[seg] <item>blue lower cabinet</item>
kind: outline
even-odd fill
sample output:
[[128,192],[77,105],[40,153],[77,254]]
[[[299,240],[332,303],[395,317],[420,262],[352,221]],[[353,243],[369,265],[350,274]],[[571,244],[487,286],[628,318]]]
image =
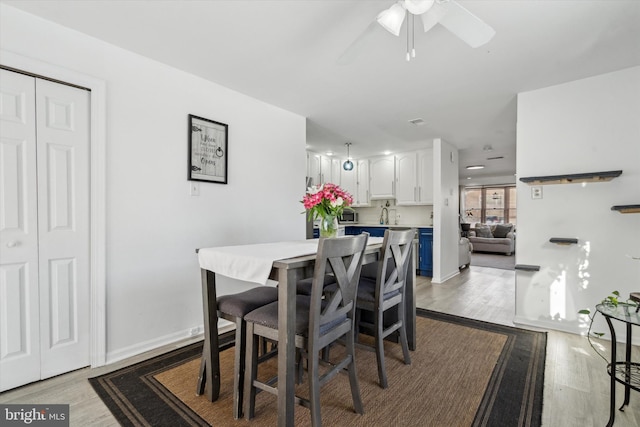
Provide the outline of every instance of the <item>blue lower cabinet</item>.
[[349,226],[345,226],[345,235],[357,235],[363,232],[368,232],[371,237],[384,237],[384,232],[389,227],[371,227]]
[[421,229],[419,231],[419,249],[418,272],[420,276],[432,277],[433,273],[433,229]]
[[361,229],[360,233],[363,232],[367,232],[369,233],[371,237],[384,237],[385,230],[389,227],[361,227]]
[[345,226],[345,235],[356,235],[361,234],[361,227],[353,226]]

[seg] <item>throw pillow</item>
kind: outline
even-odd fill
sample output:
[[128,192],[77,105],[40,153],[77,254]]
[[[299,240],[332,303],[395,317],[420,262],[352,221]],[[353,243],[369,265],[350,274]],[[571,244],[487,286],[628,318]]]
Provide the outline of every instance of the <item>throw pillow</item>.
[[486,225],[476,225],[476,236],[478,237],[491,238],[493,237],[490,227]]
[[506,238],[508,233],[511,232],[512,228],[512,224],[498,224],[495,229],[493,233],[493,237],[498,238]]

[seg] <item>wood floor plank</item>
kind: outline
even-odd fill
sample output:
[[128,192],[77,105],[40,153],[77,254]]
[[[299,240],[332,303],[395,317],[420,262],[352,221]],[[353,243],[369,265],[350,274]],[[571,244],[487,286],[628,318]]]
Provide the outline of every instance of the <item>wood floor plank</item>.
[[[600,427],[606,424],[609,416],[609,381],[604,360],[597,356],[585,337],[556,331],[548,331],[543,416],[543,426],[554,427]],[[418,276],[416,303],[418,307],[505,325],[513,326],[515,295],[515,271],[472,266],[462,270],[460,274],[441,284],[432,284],[429,278]],[[97,426],[102,427],[118,426],[117,422],[90,386],[86,378],[103,374],[191,343],[195,339],[189,339],[109,366],[96,369],[84,369],[5,392],[0,395],[0,403],[70,403],[70,426],[75,427]],[[617,411],[615,427],[636,427],[640,425],[640,393],[632,391],[630,406],[623,412]],[[595,343],[600,347],[606,358],[610,356],[608,340],[599,340]],[[617,405],[621,404],[624,390],[620,384],[617,388]],[[634,345],[633,354],[634,360],[640,360],[640,348]]]

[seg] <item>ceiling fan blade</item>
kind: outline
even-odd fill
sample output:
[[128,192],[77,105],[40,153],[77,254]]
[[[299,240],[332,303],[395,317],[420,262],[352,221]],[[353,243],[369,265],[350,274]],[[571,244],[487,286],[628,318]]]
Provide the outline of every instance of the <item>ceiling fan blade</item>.
[[360,35],[352,42],[338,58],[336,62],[339,65],[347,65],[351,63],[360,53],[365,45],[366,45],[366,41],[372,33],[379,30],[384,31],[379,25],[376,20],[375,20],[370,23]]
[[420,15],[422,22],[424,31],[427,32],[437,24],[438,24],[444,15],[446,14],[447,10],[438,3],[434,3],[432,7],[426,12]]
[[454,0],[450,0],[439,4],[447,11],[438,22],[466,43],[474,48],[481,46],[489,42],[495,34],[495,30],[490,26],[474,15]]

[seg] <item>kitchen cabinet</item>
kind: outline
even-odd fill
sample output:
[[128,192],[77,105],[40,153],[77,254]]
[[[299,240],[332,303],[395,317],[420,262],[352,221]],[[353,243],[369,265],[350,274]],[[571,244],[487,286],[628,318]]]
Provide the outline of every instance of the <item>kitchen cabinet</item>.
[[355,206],[357,197],[357,168],[354,164],[354,169],[349,171],[342,169],[340,171],[340,185],[342,189],[346,191],[353,196],[354,207]]
[[320,165],[321,174],[320,179],[320,183],[332,182],[332,171],[331,158],[325,156],[321,156]]
[[340,159],[333,158],[328,156],[324,156],[317,153],[307,152],[307,177],[313,178],[312,184],[314,185],[326,183],[330,182],[335,184],[340,185],[341,173],[340,175],[341,163]]
[[433,150],[422,150],[417,152],[402,153],[395,156],[396,160],[395,176],[396,180],[395,192],[397,205],[428,205],[433,204]]
[[370,206],[370,181],[369,160],[356,160],[357,178],[357,187],[356,196],[357,202],[354,206]]
[[433,203],[434,186],[433,167],[433,149],[424,150],[418,151],[418,195],[417,204],[423,204],[432,205]]
[[342,166],[341,168],[342,163],[340,159],[332,158],[330,159],[331,165],[331,182],[337,185],[341,185],[341,172]]
[[369,185],[368,160],[352,160],[354,164],[354,168],[349,171],[340,168],[340,186],[346,191],[352,195],[353,199],[352,207],[358,207],[369,206]]
[[395,156],[389,155],[370,159],[370,199],[395,199]]
[[307,152],[307,177],[312,179],[311,185],[318,185],[321,181],[321,156],[318,154],[310,152]]
[[433,228],[421,228],[418,230],[419,236],[419,248],[418,271],[419,275],[423,276],[432,277],[433,273]]
[[369,233],[371,237],[384,237],[385,232],[388,227],[381,226],[381,227],[354,226],[353,226],[345,226],[345,235],[358,235],[364,232]]

